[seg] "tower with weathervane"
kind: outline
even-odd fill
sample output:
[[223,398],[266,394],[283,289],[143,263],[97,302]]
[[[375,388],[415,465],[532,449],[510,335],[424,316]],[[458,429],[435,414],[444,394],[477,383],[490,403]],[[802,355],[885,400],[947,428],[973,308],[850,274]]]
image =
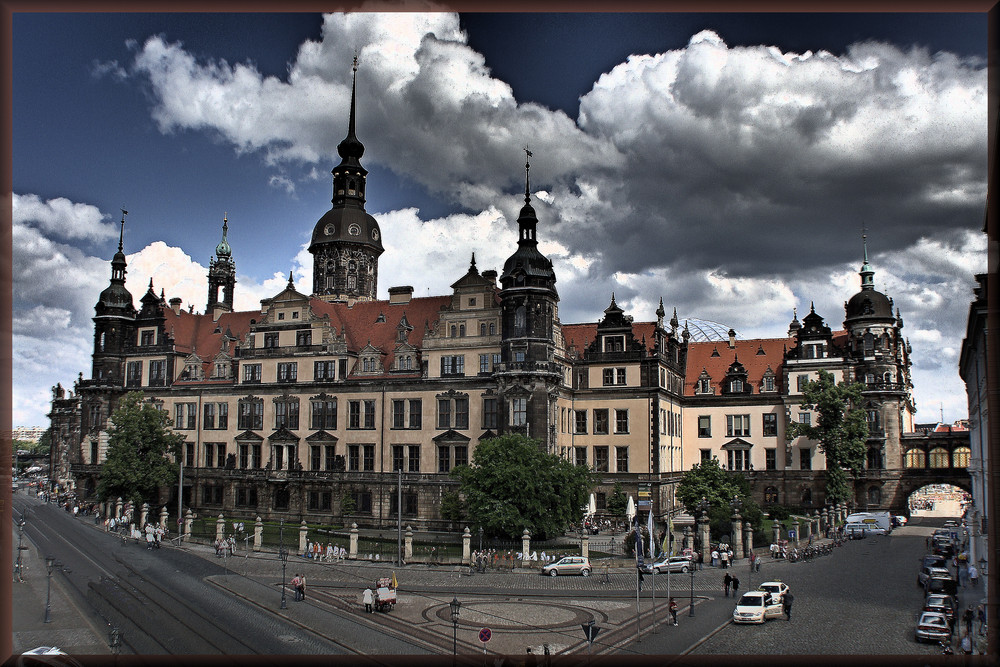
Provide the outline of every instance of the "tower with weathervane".
[[309,249],[313,257],[313,295],[325,301],[352,302],[359,301],[375,301],[377,292],[378,258],[384,252],[378,222],[365,211],[367,170],[361,165],[360,160],[364,153],[364,146],[356,136],[356,124],[355,101],[357,62],[355,57],[348,135],[337,147],[342,162],[333,169],[333,189],[332,208],[315,224]]
[[[217,320],[221,312],[233,312],[233,297],[236,280],[235,264],[232,255],[232,250],[227,240],[228,226],[228,219],[227,214],[224,218],[222,241],[216,246],[216,255],[210,262],[208,277],[208,294],[206,312],[213,314],[213,319]],[[220,289],[223,293],[220,300]]]

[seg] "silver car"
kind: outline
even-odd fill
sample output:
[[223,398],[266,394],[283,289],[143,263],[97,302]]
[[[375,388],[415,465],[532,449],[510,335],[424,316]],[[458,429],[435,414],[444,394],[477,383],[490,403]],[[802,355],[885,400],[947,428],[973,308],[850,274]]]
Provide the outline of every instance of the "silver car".
[[926,612],[921,612],[915,632],[915,640],[921,642],[926,640],[941,641],[950,641],[952,633],[951,627],[944,613]]
[[659,559],[651,563],[645,563],[641,569],[644,573],[651,574],[654,570],[658,574],[662,574],[669,571],[671,573],[688,573],[693,566],[690,559],[686,556],[661,556]]
[[589,576],[592,570],[589,558],[572,556],[567,556],[553,563],[548,564],[542,568],[542,574],[548,575],[554,577],[560,574],[579,574],[585,577]]

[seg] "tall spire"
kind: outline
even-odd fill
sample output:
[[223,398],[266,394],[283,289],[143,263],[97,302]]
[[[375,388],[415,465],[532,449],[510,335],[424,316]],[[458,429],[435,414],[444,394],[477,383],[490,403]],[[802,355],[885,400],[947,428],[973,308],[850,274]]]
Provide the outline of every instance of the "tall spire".
[[355,54],[353,62],[352,89],[348,133],[346,137],[338,146],[338,152],[340,156],[346,160],[353,157],[356,160],[360,160],[364,153],[364,146],[356,136],[356,86],[358,63],[358,56]]
[[533,155],[526,144],[524,150],[526,154],[525,173],[525,204],[530,204],[529,179],[529,175],[530,165],[529,158],[533,156]]
[[863,227],[862,239],[863,237],[863,264],[859,273],[861,277],[861,286],[862,290],[873,290],[874,288],[873,278],[874,272],[870,267],[867,254],[866,233],[865,229]]
[[124,231],[125,217],[128,213],[127,209],[121,208],[122,215],[121,224],[120,236],[118,248],[118,252],[123,252],[123,235]]

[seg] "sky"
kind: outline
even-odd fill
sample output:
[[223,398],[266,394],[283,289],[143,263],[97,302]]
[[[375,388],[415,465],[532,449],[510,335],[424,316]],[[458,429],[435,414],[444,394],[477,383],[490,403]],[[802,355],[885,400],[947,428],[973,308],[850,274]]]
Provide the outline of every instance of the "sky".
[[124,207],[127,284],[137,305],[152,278],[155,291],[202,312],[207,298],[207,269],[226,217],[237,271],[235,307],[249,311],[284,288],[290,272],[300,292],[311,289],[312,259],[306,249],[316,221],[329,209],[337,144],[346,136],[353,60],[357,52],[357,129],[368,171],[367,210],[379,220],[386,250],[379,262],[379,298],[395,285],[412,285],[417,296],[448,294],[475,254],[478,270],[499,269],[516,247],[516,218],[525,194],[525,147],[531,150],[530,186],[541,250],[555,263],[562,323],[596,322],[612,298],[637,321],[653,321],[659,300],[679,317],[714,321],[736,329],[741,338],[783,337],[796,308],[801,320],[812,305],[834,330],[842,328],[844,302],[859,290],[864,232],[876,288],[894,299],[911,346],[918,422],[967,418],[967,398],[956,368],[976,275],[986,271],[987,97],[986,14],[471,14],[406,12],[335,14],[20,13],[13,16],[13,425],[46,425],[52,386],[90,375],[95,302],[108,282]]

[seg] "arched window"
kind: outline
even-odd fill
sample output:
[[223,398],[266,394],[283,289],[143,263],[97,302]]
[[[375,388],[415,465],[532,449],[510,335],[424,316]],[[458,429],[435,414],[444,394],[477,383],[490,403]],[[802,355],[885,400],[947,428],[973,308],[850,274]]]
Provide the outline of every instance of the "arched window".
[[491,335],[495,335],[496,333],[496,326],[495,322],[491,322],[489,325],[489,334]]
[[869,506],[876,506],[876,507],[881,505],[881,491],[880,487],[873,486],[868,489],[867,494],[867,501]]
[[874,335],[870,332],[866,332],[863,336],[863,343],[864,351],[866,356],[871,356],[874,351]]
[[777,488],[773,486],[765,487],[764,494],[764,503],[778,503],[779,496]]
[[524,306],[520,306],[516,309],[515,314],[514,323],[515,335],[520,336],[524,336],[526,329],[526,310]]
[[455,325],[451,325],[450,330],[450,337],[452,337],[453,338],[457,336],[457,326]]
[[486,323],[481,323],[480,326],[480,336],[486,336],[487,334],[487,330]]
[[923,469],[926,465],[926,457],[924,451],[918,448],[913,448],[906,451],[904,458],[904,467],[906,468]]
[[465,324],[460,324],[459,327],[459,336],[463,338],[466,334],[466,328]]
[[969,465],[971,453],[971,449],[965,446],[961,446],[954,449],[952,456],[953,467],[958,468],[967,468]]
[[948,468],[950,463],[950,458],[948,450],[943,447],[936,447],[929,452],[930,468]]

